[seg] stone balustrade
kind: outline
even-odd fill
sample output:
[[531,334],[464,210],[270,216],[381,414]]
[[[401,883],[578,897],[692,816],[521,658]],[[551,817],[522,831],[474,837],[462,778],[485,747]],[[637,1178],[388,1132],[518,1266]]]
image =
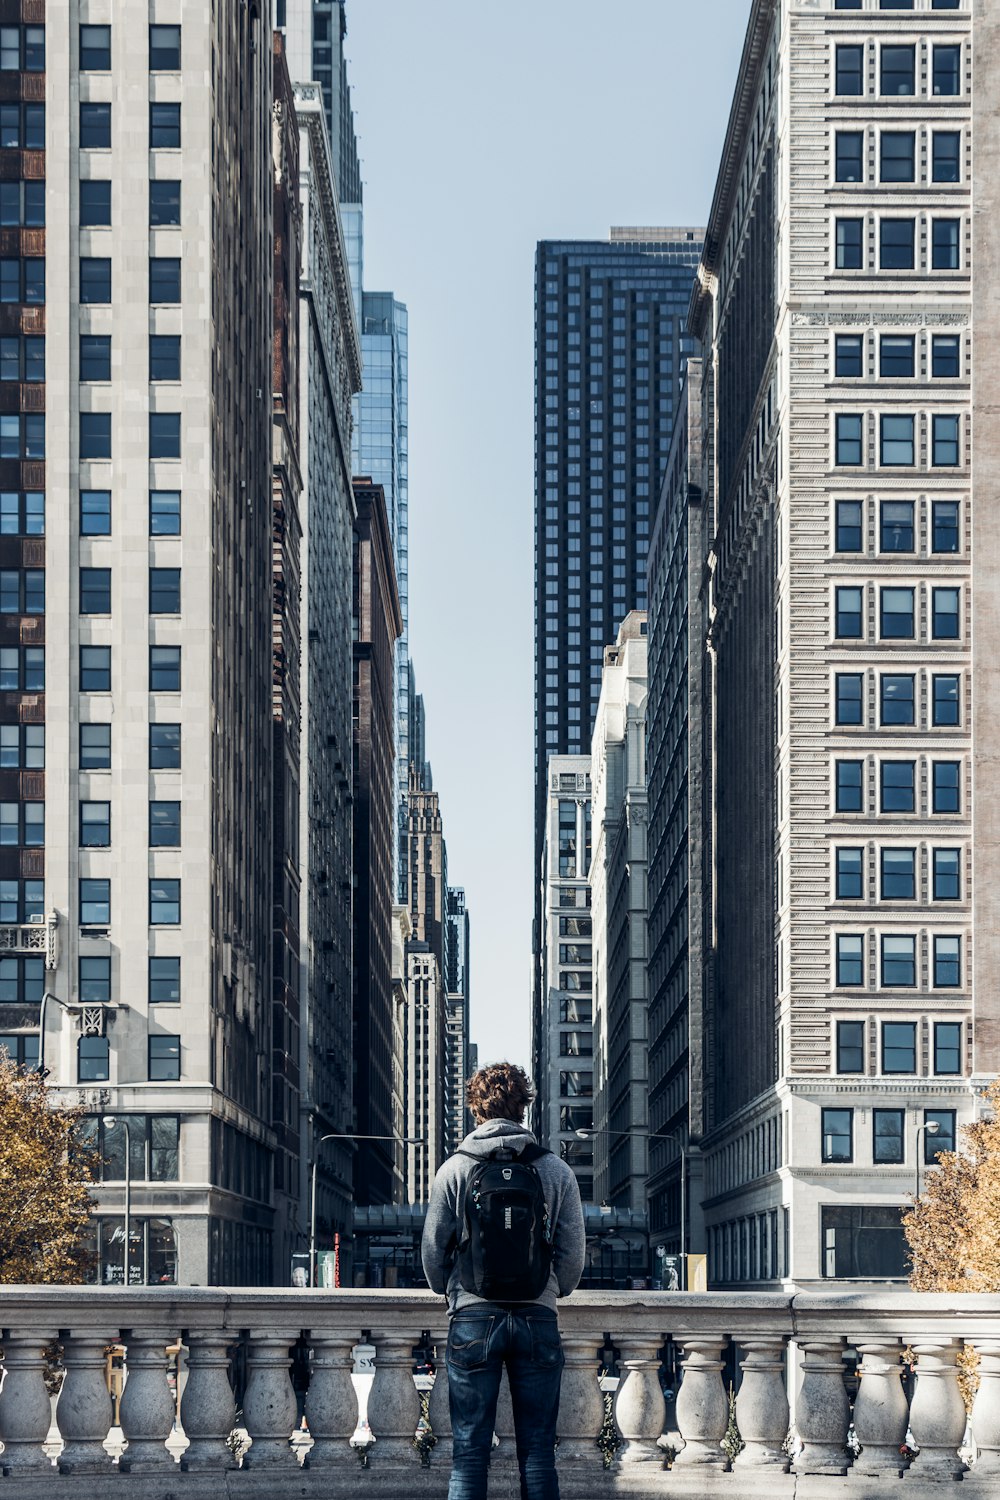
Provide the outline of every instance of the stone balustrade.
[[[428,1401],[434,1442],[415,1443],[422,1403],[413,1376],[416,1348],[443,1348],[447,1324],[441,1300],[426,1292],[151,1288],[2,1287],[0,1295],[4,1383],[0,1387],[0,1498],[185,1500],[186,1496],[372,1497],[446,1496],[451,1434],[444,1381],[436,1381]],[[976,1492],[1000,1494],[1000,1298],[887,1293],[883,1295],[578,1293],[561,1305],[565,1357],[558,1459],[563,1500],[593,1500],[604,1495],[783,1496],[884,1495],[896,1483],[915,1500],[959,1479]],[[518,1496],[510,1395],[501,1394],[490,1489],[495,1500]],[[352,1351],[363,1340],[377,1349],[366,1409],[373,1442],[352,1448],[360,1414]],[[620,1380],[613,1400],[618,1443],[608,1466],[599,1443],[605,1401],[597,1378],[612,1348]],[[107,1379],[107,1347],[124,1345],[126,1377],[117,1433]],[[311,1351],[304,1412],[291,1379],[292,1349],[302,1337]],[[963,1347],[977,1353],[978,1388],[969,1418],[959,1382]],[[164,1352],[181,1341],[184,1373],[178,1414]],[[53,1416],[49,1347],[60,1346],[64,1372]],[[665,1402],[661,1377],[665,1358],[680,1378],[675,1401]],[[734,1430],[728,1385],[736,1390]]]

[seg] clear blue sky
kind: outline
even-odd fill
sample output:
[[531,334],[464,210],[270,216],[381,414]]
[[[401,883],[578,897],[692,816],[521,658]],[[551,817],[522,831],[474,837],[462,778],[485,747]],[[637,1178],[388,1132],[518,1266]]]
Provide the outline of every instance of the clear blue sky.
[[346,46],[364,180],[366,287],[394,291],[409,307],[410,642],[417,678],[426,701],[429,754],[442,805],[451,882],[466,886],[471,912],[472,1035],[482,1059],[528,1060],[533,839],[533,259],[540,238],[606,238],[611,225],[702,225],[708,213],[751,0],[505,0],[348,0]]

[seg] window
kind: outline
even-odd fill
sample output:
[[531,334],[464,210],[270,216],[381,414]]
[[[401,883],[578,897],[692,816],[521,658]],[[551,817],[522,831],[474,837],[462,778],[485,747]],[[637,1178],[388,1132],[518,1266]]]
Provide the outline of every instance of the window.
[[935,131],[932,137],[932,181],[943,183],[956,183],[960,181],[961,173],[961,133],[956,131]]
[[881,49],[880,92],[883,95],[907,96],[915,94],[915,46],[883,45]]
[[839,587],[835,590],[836,636],[840,639],[860,639],[863,634],[863,589],[855,587]]
[[934,1123],[939,1127],[933,1135],[928,1129],[923,1132],[924,1165],[934,1165],[939,1154],[943,1152],[954,1152],[956,1144],[955,1127],[956,1113],[952,1110],[924,1110],[924,1125]]
[[559,1088],[561,1096],[570,1097],[591,1097],[593,1093],[593,1076],[591,1072],[570,1071],[566,1072],[561,1071],[559,1075]]
[[933,49],[932,74],[932,90],[934,95],[957,96],[961,91],[961,48],[957,45],[935,45]]
[[151,801],[149,805],[149,847],[179,847],[181,842],[181,814],[179,801]]
[[931,373],[933,378],[957,378],[960,373],[960,348],[958,335],[934,335],[932,339]]
[[848,1163],[853,1160],[852,1141],[853,1111],[849,1109],[839,1109],[823,1108],[822,1113],[822,1162],[827,1163]]
[[882,1026],[882,1073],[887,1074],[916,1074],[916,1022],[905,1022],[885,1021]]
[[41,459],[45,457],[45,418],[43,414],[34,415],[0,414],[0,458],[11,459]]
[[44,494],[39,492],[0,491],[0,535],[42,536],[45,531]]
[[111,842],[110,802],[80,802],[80,828],[79,835],[81,847],[109,847]]
[[959,900],[961,896],[960,851],[956,849],[934,849],[932,855],[932,892],[934,900]]
[[914,269],[915,224],[913,219],[905,219],[883,218],[880,222],[880,268],[886,270]]
[[107,646],[80,646],[80,687],[82,691],[107,692],[111,690],[111,648]]
[[79,998],[82,1004],[109,1004],[111,1000],[111,961],[109,956],[80,956],[79,961]]
[[180,1003],[180,958],[175,956],[149,956],[149,1003]]
[[39,802],[5,802],[0,802],[0,846],[11,847],[44,847],[44,804]]
[[179,413],[149,412],[149,459],[159,459],[181,458],[181,417]]
[[105,1082],[109,1080],[109,1042],[106,1037],[96,1036],[81,1036],[78,1042],[78,1082]]
[[837,218],[836,223],[836,269],[863,269],[863,221],[859,218]]
[[915,178],[915,132],[902,132],[890,131],[882,133],[880,142],[881,152],[881,170],[880,174],[882,182],[913,182]]
[[913,378],[915,371],[914,336],[883,335],[880,340],[880,374],[883,379]]
[[149,886],[150,925],[175,925],[180,923],[180,879],[150,879]]
[[181,262],[179,258],[171,257],[151,257],[149,263],[149,299],[151,304],[175,304],[181,302]]
[[159,724],[151,723],[149,727],[149,769],[174,769],[181,767],[181,744],[180,725],[171,723]]
[[879,8],[886,11],[897,10],[910,10],[914,9],[914,0],[879,0]]
[[[882,985],[886,987],[913,987],[916,982],[916,966],[915,939],[912,935],[894,936],[884,935],[881,941],[882,967]],[[899,1071],[913,1071],[901,1068]]]
[[934,1074],[944,1076],[961,1074],[961,1024],[957,1022],[939,1022],[934,1024],[933,1039]]
[[37,1070],[39,1058],[39,1039],[37,1034],[10,1033],[0,1035],[0,1053],[6,1054],[11,1063],[23,1069]]
[[179,381],[181,377],[180,361],[181,357],[181,340],[179,335],[151,335],[149,343],[149,381]]
[[180,535],[180,491],[151,491],[150,496],[150,535]]
[[858,760],[837,760],[836,765],[836,812],[861,812],[863,808],[863,762]]
[[836,1022],[837,1072],[841,1074],[863,1073],[865,1069],[864,1050],[864,1023],[858,1020]]
[[835,340],[835,373],[838,378],[862,377],[863,373],[863,337],[859,335],[837,334]]
[[881,900],[914,900],[916,895],[916,851],[912,848],[884,848],[881,852]]
[[837,10],[861,10],[863,7],[863,0],[835,0],[834,7]]
[[934,726],[950,726],[959,724],[959,679],[957,675],[947,674],[935,674],[932,679],[932,722]]
[[823,1205],[821,1209],[822,1271],[824,1277],[868,1280],[905,1279],[908,1271],[908,1254],[901,1223],[901,1209],[894,1207]]
[[154,614],[179,614],[181,607],[181,570],[177,568],[149,568],[149,613]]
[[177,25],[149,25],[149,71],[178,71],[181,66],[180,52],[181,44],[181,28]]
[[43,227],[45,223],[44,181],[9,180],[0,183],[0,227]]
[[80,195],[80,227],[111,225],[111,182],[107,180],[92,180],[82,180],[79,185]]
[[111,535],[111,492],[106,490],[85,490],[80,492],[80,535],[85,536]]
[[0,147],[7,149],[19,148],[41,151],[45,149],[45,105],[41,103],[21,103],[0,103]]
[[864,982],[864,940],[861,934],[838,934],[836,940],[836,982],[838,987],[861,986]]
[[180,224],[181,185],[179,180],[171,179],[152,179],[149,184],[149,221],[151,226],[171,226]]
[[86,926],[106,926],[110,924],[110,881],[106,879],[81,878],[79,882],[79,894],[80,924]]
[[850,500],[836,501],[835,524],[835,547],[837,552],[859,553],[863,550],[862,541],[862,533],[863,513],[862,502]]
[[179,103],[170,103],[150,102],[150,148],[179,148],[181,144],[181,107]]
[[914,430],[915,420],[912,415],[893,415],[883,414],[880,419],[880,463],[885,466],[914,465]]
[[858,414],[838,414],[835,419],[836,441],[836,464],[842,466],[857,466],[863,462],[862,445],[862,416]]
[[79,65],[81,71],[108,71],[111,67],[111,28],[107,25],[81,25],[79,29]]
[[45,769],[45,725],[21,725],[15,723],[0,725],[0,769]]
[[880,590],[880,634],[883,639],[912,639],[914,635],[914,590],[910,588],[887,587]]
[[111,380],[111,338],[107,335],[80,335],[80,382],[106,382]]
[[176,1035],[149,1036],[149,1081],[175,1081],[180,1079],[180,1037]]
[[880,805],[882,813],[911,813],[915,811],[915,763],[911,761],[883,761],[881,765],[880,784]]
[[81,460],[111,459],[111,414],[100,412],[80,412],[80,425],[79,456]]
[[837,131],[835,145],[835,178],[838,183],[863,182],[863,154],[864,136],[863,132],[853,132]]
[[836,899],[841,900],[857,900],[863,897],[863,851],[859,846],[848,848],[839,848],[835,851],[836,867]]
[[931,0],[931,10],[958,10],[960,7],[961,0]]
[[957,814],[960,810],[960,763],[955,761],[935,761],[932,767],[932,814]]
[[873,1114],[873,1161],[877,1164],[901,1164],[904,1160],[904,1126],[905,1114],[903,1110],[893,1109],[874,1109]]
[[861,96],[864,92],[864,48],[860,45],[842,45],[835,48],[835,91],[837,95],[848,96]]
[[45,613],[45,570],[35,569],[20,570],[16,569],[0,569],[0,614],[27,615],[40,615]]
[[[85,1117],[80,1121],[79,1136],[81,1143],[95,1150],[100,1161],[99,1180],[105,1182],[124,1181],[128,1149],[131,1181],[177,1181],[178,1174],[179,1119],[175,1116],[143,1116],[129,1113],[127,1133],[116,1118],[108,1123],[100,1116]],[[133,1242],[139,1238],[139,1225],[133,1220]],[[133,1266],[142,1257],[133,1250]],[[102,1220],[106,1237],[109,1220]],[[161,1277],[150,1275],[150,1282],[159,1281]]]
[[560,1043],[559,1051],[561,1056],[591,1056],[593,1051],[592,1030],[574,1030],[560,1033],[559,1039]]
[[80,613],[88,615],[106,615],[111,613],[111,569],[81,568],[79,572]]
[[960,223],[959,219],[934,219],[932,231],[932,268],[958,270],[960,263],[960,247],[959,243]]
[[110,769],[111,761],[111,725],[102,723],[82,723],[79,727],[79,762],[81,770]]
[[835,720],[838,725],[861,725],[863,721],[863,698],[862,694],[863,680],[861,674],[847,674],[841,673],[836,675],[835,688],[836,697]]
[[960,634],[959,625],[959,588],[932,588],[932,639],[958,639]]
[[79,265],[80,279],[80,304],[109,304],[111,300],[111,258],[81,257]]
[[45,34],[43,26],[31,26],[5,25],[0,28],[0,71],[19,71],[40,72],[45,70]]
[[[0,1003],[36,1004],[41,1002],[45,989],[44,962],[43,958],[27,958],[7,957],[0,960]],[[3,884],[17,886],[17,881]],[[15,895],[14,903],[16,912],[17,900]],[[14,914],[12,920],[19,920]]]
[[166,691],[175,692],[180,691],[181,681],[181,646],[150,646],[150,691]]
[[957,466],[959,462],[959,417],[955,415],[939,415],[932,416],[932,462],[934,466]]
[[914,521],[914,507],[912,501],[883,501],[880,507],[880,550],[885,553],[913,553],[915,544]]
[[80,146],[84,149],[111,149],[111,103],[96,103],[86,102],[80,104]]

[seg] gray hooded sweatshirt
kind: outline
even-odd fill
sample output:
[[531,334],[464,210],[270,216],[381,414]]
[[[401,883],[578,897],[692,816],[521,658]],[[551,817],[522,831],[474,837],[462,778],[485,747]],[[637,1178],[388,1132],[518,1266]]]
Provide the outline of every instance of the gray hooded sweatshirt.
[[[438,1170],[431,1193],[421,1247],[423,1269],[433,1291],[447,1295],[449,1313],[483,1304],[483,1300],[461,1286],[456,1263],[457,1243],[465,1228],[465,1191],[477,1164],[468,1157],[455,1154]],[[552,1229],[553,1257],[548,1286],[533,1304],[555,1310],[557,1298],[568,1296],[578,1286],[585,1262],[585,1229],[580,1193],[574,1173],[562,1159],[549,1153],[533,1162],[541,1181]],[[482,1158],[500,1146],[519,1152],[536,1138],[525,1127],[508,1120],[492,1119],[478,1127],[463,1140],[460,1150]]]

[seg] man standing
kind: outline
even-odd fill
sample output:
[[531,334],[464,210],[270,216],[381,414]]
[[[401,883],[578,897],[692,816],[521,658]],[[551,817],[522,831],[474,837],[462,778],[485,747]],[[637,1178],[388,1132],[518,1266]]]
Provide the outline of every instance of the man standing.
[[453,1466],[447,1500],[486,1500],[488,1471],[502,1371],[506,1364],[512,1401],[522,1500],[559,1500],[555,1442],[563,1358],[555,1302],[575,1290],[584,1269],[585,1244],[583,1211],[576,1178],[566,1163],[539,1147],[522,1121],[535,1092],[523,1069],[506,1062],[482,1068],[467,1083],[467,1102],[476,1126],[438,1172],[431,1193],[422,1245],[423,1268],[432,1290],[447,1295],[450,1319],[446,1358],[453,1437]]

